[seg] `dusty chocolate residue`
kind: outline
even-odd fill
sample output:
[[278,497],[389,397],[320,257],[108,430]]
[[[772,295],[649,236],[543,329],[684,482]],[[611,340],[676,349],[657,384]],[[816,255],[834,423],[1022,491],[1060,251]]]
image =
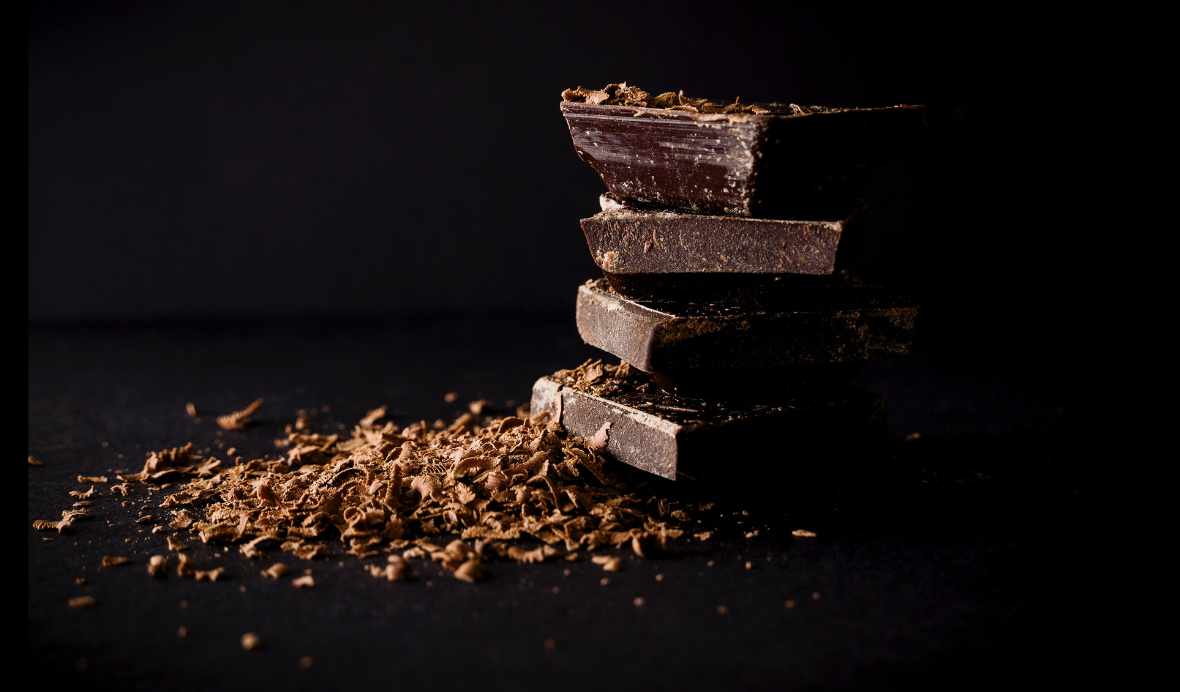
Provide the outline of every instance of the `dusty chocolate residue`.
[[818,106],[809,107],[790,104],[784,107],[778,104],[743,104],[738,97],[731,103],[719,103],[700,98],[687,97],[682,90],[675,92],[665,92],[655,96],[635,86],[629,86],[624,82],[616,84],[609,84],[601,90],[588,89],[580,86],[575,89],[568,89],[562,92],[563,102],[580,102],[596,105],[612,105],[686,111],[690,112],[727,114],[732,113],[799,115],[836,110]]

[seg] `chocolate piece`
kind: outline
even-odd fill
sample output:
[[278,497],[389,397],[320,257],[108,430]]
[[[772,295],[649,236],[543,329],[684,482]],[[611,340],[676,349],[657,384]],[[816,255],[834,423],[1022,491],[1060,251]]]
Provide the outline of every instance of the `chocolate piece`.
[[853,206],[856,194],[877,165],[899,155],[914,142],[925,125],[923,106],[864,109],[830,109],[813,112],[770,104],[758,109],[767,113],[710,113],[569,101],[560,104],[579,156],[597,171],[613,194],[622,201],[701,212],[770,218],[815,219],[842,218]]
[[809,457],[821,448],[834,455],[840,447],[882,439],[885,431],[885,404],[882,398],[851,386],[797,398],[776,406],[678,397],[656,389],[621,391],[597,395],[566,386],[553,377],[543,377],[534,384],[531,406],[534,415],[547,412],[573,434],[590,439],[600,434],[607,422],[605,445],[600,449],[624,463],[673,481],[683,476],[699,479],[716,472],[751,474],[758,464],[783,468],[792,461]]
[[781,287],[783,276],[832,274],[836,269],[851,263],[863,245],[864,207],[862,202],[842,221],[792,221],[645,210],[627,207],[604,195],[600,200],[604,211],[580,222],[592,255],[614,290],[627,297],[645,299],[665,299],[722,300]]
[[804,289],[759,306],[694,303],[637,302],[613,293],[605,280],[592,281],[578,288],[576,319],[580,335],[587,342],[620,358],[645,371],[715,370],[721,368],[760,368],[801,364],[842,363],[907,356],[912,339],[917,306],[842,272]]

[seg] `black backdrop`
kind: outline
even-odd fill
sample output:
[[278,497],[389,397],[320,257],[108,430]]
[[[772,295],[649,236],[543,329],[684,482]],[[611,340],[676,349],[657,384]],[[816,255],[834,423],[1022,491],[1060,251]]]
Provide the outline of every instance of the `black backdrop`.
[[956,335],[967,359],[1038,376],[1069,376],[1076,363],[1096,360],[1109,344],[1085,320],[1105,292],[1092,275],[1095,266],[1115,263],[1110,248],[1084,242],[1076,204],[1078,180],[1101,174],[1078,166],[1068,119],[1053,110],[1078,94],[1073,84],[1094,78],[1082,37],[1061,21],[989,7],[939,10],[703,2],[516,5],[428,3],[37,3],[29,15],[28,306],[30,323],[382,314],[461,309],[572,311],[574,285],[596,274],[576,222],[594,211],[602,183],[574,152],[557,106],[562,88],[624,80],[652,91],[680,89],[707,97],[863,106],[921,102],[929,106],[930,137],[921,151],[880,169],[863,193],[870,204],[870,243],[859,272],[924,301],[924,326]]

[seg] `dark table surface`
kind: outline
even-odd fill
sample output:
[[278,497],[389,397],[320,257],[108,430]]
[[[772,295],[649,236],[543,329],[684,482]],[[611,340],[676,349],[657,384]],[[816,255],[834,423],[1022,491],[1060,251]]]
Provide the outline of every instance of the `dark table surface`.
[[[387,403],[397,423],[452,417],[472,398],[524,402],[535,378],[594,356],[565,316],[451,315],[326,322],[206,323],[29,328],[28,453],[45,463],[28,469],[28,665],[45,683],[79,681],[91,688],[176,689],[332,689],[360,683],[384,688],[773,689],[986,688],[1028,682],[1091,681],[1104,670],[1097,653],[1108,641],[1110,607],[1095,607],[1096,586],[1112,573],[1089,558],[1090,546],[1109,538],[1122,502],[1091,463],[1100,446],[1077,394],[1016,380],[956,360],[954,339],[927,334],[912,360],[870,364],[855,384],[888,398],[891,443],[873,453],[869,470],[772,493],[772,501],[732,495],[716,498],[725,515],[711,541],[680,541],[661,559],[642,560],[623,550],[625,569],[608,575],[589,561],[535,565],[493,563],[489,581],[470,586],[421,561],[416,582],[374,580],[337,542],[328,558],[309,563],[271,555],[296,568],[312,567],[316,588],[305,591],[259,575],[269,563],[199,542],[190,552],[201,568],[224,566],[229,579],[215,583],[148,578],[148,556],[166,552],[165,538],[134,523],[138,502],[127,508],[100,483],[91,518],[60,535],[32,530],[32,520],[59,517],[79,476],[139,469],[147,452],[192,441],[198,446],[236,447],[241,455],[268,450],[298,409],[329,406],[320,426],[352,425],[369,409]],[[249,430],[220,433],[212,419],[262,396],[266,403]],[[94,609],[71,610],[66,600],[88,593],[97,600]],[[243,652],[239,637],[257,631],[266,647]],[[130,555],[133,566],[103,568],[103,555]],[[207,412],[198,424],[184,413],[187,401]],[[814,540],[790,536],[795,527],[816,531]],[[454,405],[442,400],[450,390],[462,395]]]

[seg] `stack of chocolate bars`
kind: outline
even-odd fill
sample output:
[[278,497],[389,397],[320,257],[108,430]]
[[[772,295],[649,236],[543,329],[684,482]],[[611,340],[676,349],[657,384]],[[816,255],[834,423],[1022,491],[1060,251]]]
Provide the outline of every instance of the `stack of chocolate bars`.
[[610,191],[599,198],[602,212],[581,222],[590,251],[605,276],[577,289],[577,326],[584,341],[622,360],[619,366],[590,363],[537,380],[533,390],[532,413],[547,412],[567,429],[622,462],[669,479],[713,477],[734,471],[733,461],[788,469],[792,460],[860,444],[884,436],[884,400],[849,384],[866,361],[908,355],[918,306],[852,276],[846,269],[864,245],[865,206],[855,196],[875,167],[911,146],[925,125],[923,107],[839,109],[772,104],[715,104],[670,92],[656,97],[626,84],[564,92],[561,107],[579,156],[597,171]]

